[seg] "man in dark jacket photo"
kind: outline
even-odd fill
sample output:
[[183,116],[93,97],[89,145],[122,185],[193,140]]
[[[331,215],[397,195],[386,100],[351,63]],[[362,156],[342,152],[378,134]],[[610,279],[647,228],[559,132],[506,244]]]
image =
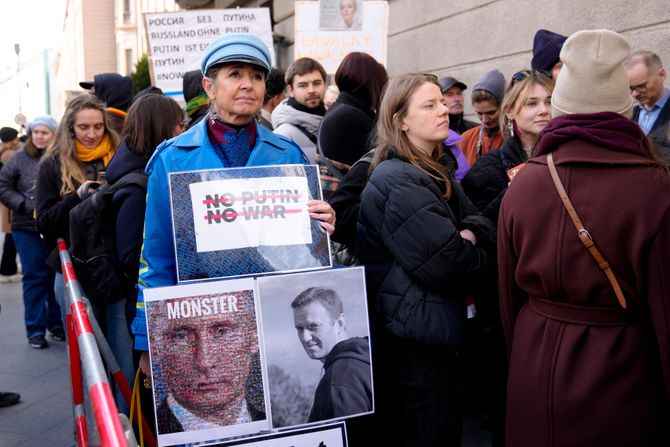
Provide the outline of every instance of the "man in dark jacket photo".
[[307,423],[370,412],[372,408],[372,388],[369,345],[368,337],[356,337],[348,338],[342,302],[335,290],[318,287],[310,287],[299,294],[292,302],[295,326],[300,340],[308,356],[323,363],[323,374],[315,392],[314,400]]

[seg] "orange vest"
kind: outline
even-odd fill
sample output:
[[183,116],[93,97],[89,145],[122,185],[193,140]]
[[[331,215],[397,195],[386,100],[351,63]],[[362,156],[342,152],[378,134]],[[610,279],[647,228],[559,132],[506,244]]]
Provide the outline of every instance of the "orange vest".
[[[478,161],[477,148],[479,140],[481,124],[480,125],[468,130],[462,134],[463,140],[457,144],[465,156],[471,168]],[[504,140],[504,134],[501,132],[490,138],[487,135],[485,130],[483,130],[481,136],[482,143],[479,156],[498,148],[501,147]]]

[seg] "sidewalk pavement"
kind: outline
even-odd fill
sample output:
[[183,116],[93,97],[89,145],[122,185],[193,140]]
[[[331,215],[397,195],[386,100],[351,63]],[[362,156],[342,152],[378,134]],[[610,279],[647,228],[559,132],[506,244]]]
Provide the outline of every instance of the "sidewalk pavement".
[[0,390],[20,393],[21,399],[18,404],[8,407],[0,408],[0,447],[62,447],[74,445],[74,431],[67,351],[65,342],[55,341],[48,336],[49,347],[45,349],[33,349],[28,344],[24,329],[22,291],[21,283],[0,283],[0,305],[2,309],[0,313]]

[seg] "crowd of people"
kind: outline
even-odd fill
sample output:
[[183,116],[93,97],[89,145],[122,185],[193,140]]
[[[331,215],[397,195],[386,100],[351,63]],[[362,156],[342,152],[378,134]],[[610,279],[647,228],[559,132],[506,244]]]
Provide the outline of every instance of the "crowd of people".
[[[56,239],[71,240],[70,211],[105,184],[121,183],[129,173],[146,173],[148,184],[124,184],[113,193],[114,256],[128,283],[111,302],[92,304],[93,310],[129,383],[139,367],[151,387],[143,293],[147,288],[177,284],[168,181],[171,172],[267,165],[318,164],[324,200],[311,200],[308,213],[331,235],[335,264],[365,266],[374,377],[375,414],[351,422],[349,445],[362,445],[371,429],[381,445],[460,446],[464,413],[474,407],[487,415],[495,446],[668,445],[670,433],[665,422],[670,414],[670,280],[664,271],[670,263],[670,93],[664,86],[666,71],[655,52],[631,50],[626,38],[609,30],[579,31],[568,37],[543,29],[535,34],[532,61],[507,79],[497,68],[487,71],[472,89],[470,100],[479,123],[465,117],[465,84],[451,75],[439,79],[431,74],[388,75],[384,66],[366,53],[352,52],[343,59],[329,88],[327,73],[317,60],[300,57],[285,70],[271,67],[269,50],[252,35],[227,35],[211,43],[202,56],[201,69],[184,74],[185,109],[153,87],[132,98],[129,84],[119,74],[102,74],[81,86],[91,90],[71,100],[59,124],[52,116],[35,117],[27,128],[27,140],[21,149],[6,144],[19,138],[15,129],[1,128],[0,200],[11,213],[11,231],[6,231],[1,276],[17,275],[15,246],[21,261],[26,333],[31,348],[48,348],[47,336],[64,341],[65,296]],[[16,393],[2,392],[1,406],[18,402]],[[191,411],[188,402],[172,399],[172,406]]]

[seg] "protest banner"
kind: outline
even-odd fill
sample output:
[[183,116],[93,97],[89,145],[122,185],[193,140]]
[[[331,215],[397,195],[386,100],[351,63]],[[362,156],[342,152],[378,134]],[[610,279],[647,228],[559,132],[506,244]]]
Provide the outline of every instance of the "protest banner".
[[161,88],[165,95],[172,97],[183,105],[182,79],[185,72],[199,68],[202,54],[209,44],[216,39],[226,34],[252,34],[260,38],[269,49],[274,66],[276,60],[274,50],[269,8],[244,8],[242,9],[225,9],[199,10],[159,13],[145,13],[144,16],[152,85]]
[[[267,372],[273,428],[289,427],[357,416],[373,412],[372,370],[369,343],[369,330],[364,272],[363,267],[331,269],[306,273],[262,277],[257,279],[261,313],[261,323]],[[346,378],[339,377],[344,372]]]
[[227,443],[223,443],[213,444],[217,447],[232,447],[236,446],[253,447],[318,447],[322,446],[333,447],[347,447],[347,442],[346,431],[344,423],[338,423],[305,429],[288,431],[238,440]]
[[317,269],[331,266],[328,236],[317,221],[310,220],[306,204],[313,199],[322,199],[317,167],[301,165],[237,168],[170,173],[170,192],[178,281],[183,282],[196,280]]
[[340,14],[339,0],[320,0],[319,2],[309,1],[295,1],[295,23],[294,58],[309,57],[317,60],[323,65],[327,73],[334,74],[343,58],[348,54],[355,51],[368,53],[382,64],[386,65],[387,49],[387,35],[389,7],[387,1],[364,1],[354,0],[355,10],[351,26],[347,26]]
[[253,278],[145,289],[144,294],[157,430],[157,439],[160,446],[217,440],[269,430],[271,421],[266,417],[267,399],[258,320]]

